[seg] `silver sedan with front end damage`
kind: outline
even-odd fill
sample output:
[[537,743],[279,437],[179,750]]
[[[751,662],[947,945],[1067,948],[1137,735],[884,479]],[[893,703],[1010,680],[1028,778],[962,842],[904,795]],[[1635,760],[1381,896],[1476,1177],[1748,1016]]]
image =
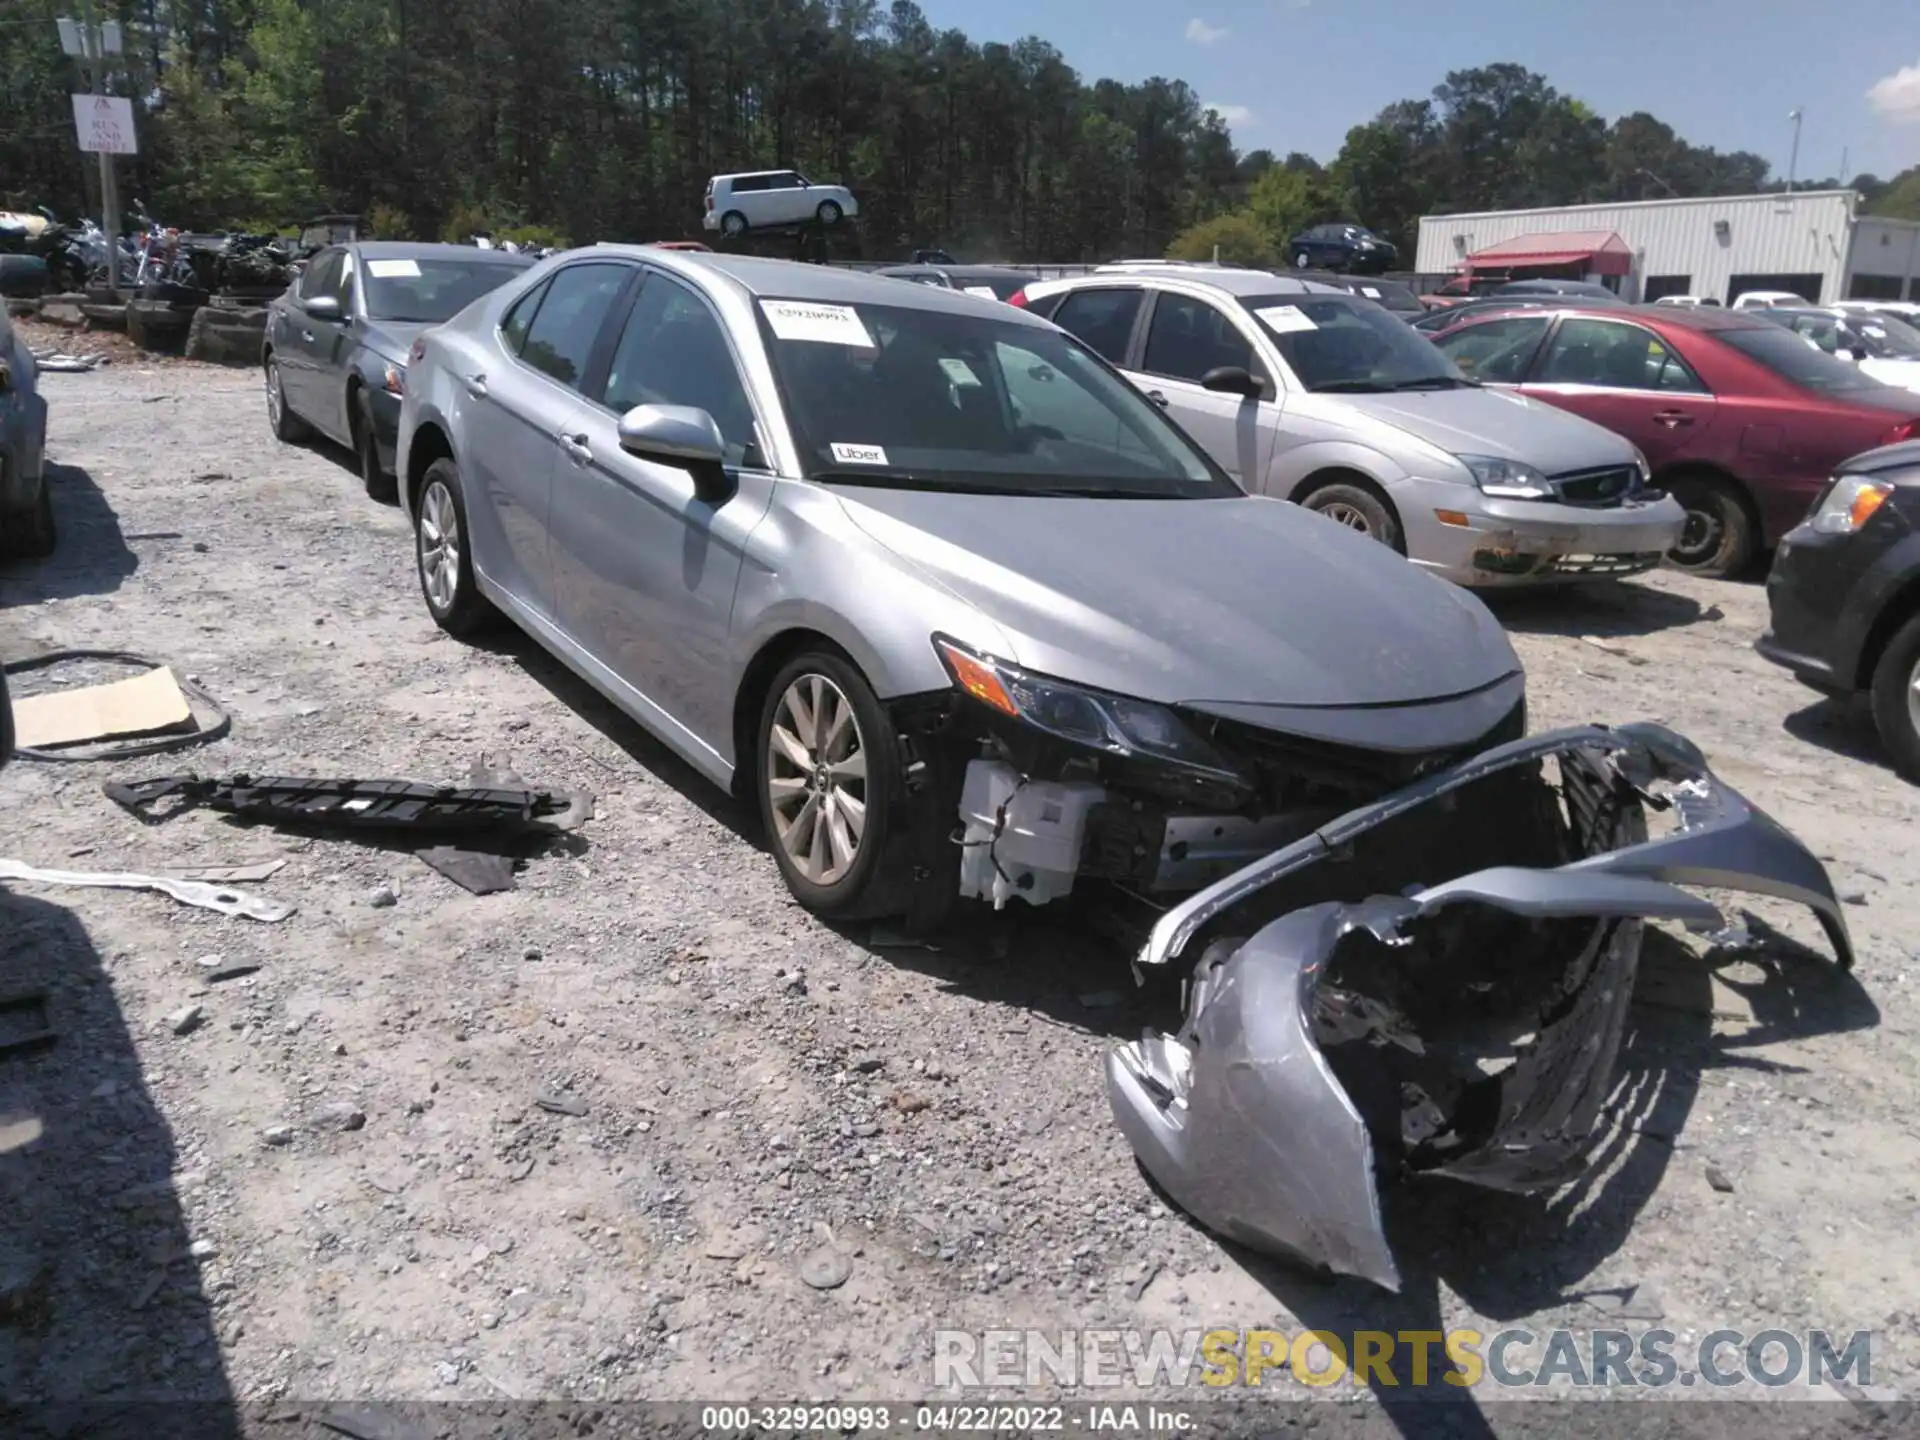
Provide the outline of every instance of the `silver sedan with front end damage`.
[[1436,1174],[1508,1192],[1552,1189],[1582,1172],[1611,1088],[1647,919],[1667,919],[1710,934],[1727,929],[1719,910],[1681,885],[1747,890],[1811,906],[1844,968],[1853,958],[1842,909],[1820,860],[1714,774],[1690,742],[1656,725],[1573,728],[1512,741],[1346,815],[1187,900],[1160,918],[1138,965],[1191,967],[1184,1025],[1177,1034],[1149,1033],[1109,1055],[1107,1088],[1116,1118],[1146,1169],[1178,1203],[1218,1232],[1257,1248],[1398,1289],[1400,1274],[1381,1222],[1380,1184]]
[[1485,588],[1592,580],[1651,571],[1678,540],[1686,518],[1677,501],[1649,487],[1647,462],[1629,441],[1600,426],[1537,401],[1483,388],[1408,326],[1377,304],[1334,287],[1259,271],[1178,268],[1035,282],[1016,300],[1079,336],[1125,372],[1250,492],[1295,501],[1400,550],[1414,563],[1465,586]]
[[422,594],[437,623],[464,636],[501,611],[708,777],[757,803],[784,880],[816,912],[934,917],[957,897],[1045,904],[1093,877],[1167,898],[1195,890],[1340,812],[1524,730],[1523,675],[1506,635],[1478,599],[1417,571],[1366,537],[1291,505],[1245,496],[1181,430],[1089,349],[1051,324],[994,300],[813,265],[606,245],[550,259],[415,343],[399,431],[401,498],[415,526]]

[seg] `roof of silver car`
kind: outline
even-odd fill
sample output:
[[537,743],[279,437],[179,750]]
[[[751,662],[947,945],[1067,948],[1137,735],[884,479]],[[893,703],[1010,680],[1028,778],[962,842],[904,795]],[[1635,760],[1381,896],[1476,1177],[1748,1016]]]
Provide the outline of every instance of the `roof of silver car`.
[[1111,284],[1128,280],[1167,279],[1211,287],[1234,296],[1264,296],[1308,293],[1346,296],[1351,293],[1339,286],[1277,274],[1270,271],[1196,265],[1168,265],[1157,267],[1132,265],[1127,268],[1093,272],[1085,276],[1065,277],[1076,284],[1083,282]]
[[[666,252],[685,266],[722,275],[752,296],[841,304],[872,304],[979,314],[980,299],[941,287],[908,284],[897,278],[830,266],[767,258],[696,252]],[[999,305],[995,317],[1011,323],[1045,326],[1045,322],[1014,307]],[[609,247],[631,252],[634,258],[661,263],[661,250],[636,247]]]

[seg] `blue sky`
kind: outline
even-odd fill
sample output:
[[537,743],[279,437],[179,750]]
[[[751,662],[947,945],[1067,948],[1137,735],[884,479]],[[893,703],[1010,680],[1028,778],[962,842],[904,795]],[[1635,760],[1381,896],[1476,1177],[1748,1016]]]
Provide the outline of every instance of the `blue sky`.
[[1053,43],[1084,77],[1136,81],[1155,74],[1185,80],[1227,117],[1239,149],[1301,150],[1330,162],[1348,129],[1396,99],[1426,95],[1447,71],[1508,59],[1526,65],[1607,117],[1647,109],[1694,143],[1759,152],[1784,176],[1793,139],[1789,109],[1805,107],[1798,174],[1817,178],[1847,170],[1890,176],[1920,161],[1920,0],[1490,0],[1459,6],[1441,0],[919,0],[932,24],[962,29],[977,41],[1038,36]]

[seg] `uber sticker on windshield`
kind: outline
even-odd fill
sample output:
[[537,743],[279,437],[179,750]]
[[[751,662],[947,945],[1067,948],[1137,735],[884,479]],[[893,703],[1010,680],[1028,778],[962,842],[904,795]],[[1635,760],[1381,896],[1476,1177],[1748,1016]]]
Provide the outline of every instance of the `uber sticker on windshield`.
[[938,362],[949,379],[956,386],[972,386],[980,384],[979,378],[965,360],[949,357],[944,357]]
[[834,344],[857,348],[874,348],[874,342],[857,312],[850,306],[762,299],[760,305],[777,338],[783,340]]
[[983,298],[997,301],[998,297],[991,287],[979,285],[963,287],[964,293]]
[[1258,318],[1276,333],[1284,333],[1318,329],[1316,323],[1295,305],[1281,305],[1261,308],[1255,312]]
[[366,262],[369,275],[374,278],[420,278],[421,271],[417,261],[410,259],[370,259]]
[[883,447],[876,445],[833,443],[829,447],[834,460],[841,464],[875,465],[884,466],[889,463]]

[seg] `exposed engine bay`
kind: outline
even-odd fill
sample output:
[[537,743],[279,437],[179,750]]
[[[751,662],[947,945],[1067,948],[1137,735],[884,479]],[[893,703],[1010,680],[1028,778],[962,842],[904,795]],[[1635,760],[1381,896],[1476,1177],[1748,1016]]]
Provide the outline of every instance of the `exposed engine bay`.
[[[1797,840],[1711,773],[1698,749],[1670,730],[1645,725],[1564,729],[1501,745],[1322,825],[1164,913],[1135,966],[1193,965],[1179,1032],[1147,1034],[1108,1057],[1108,1091],[1117,1120],[1149,1174],[1198,1220],[1238,1242],[1398,1289],[1399,1273],[1382,1227],[1379,1184],[1432,1173],[1512,1192],[1554,1188],[1581,1173],[1612,1081],[1647,919],[1669,919],[1706,934],[1726,928],[1719,909],[1679,884],[1752,891],[1804,903],[1816,912],[1843,967],[1853,959],[1842,911],[1824,867]],[[1650,836],[1649,816],[1670,823]]]

